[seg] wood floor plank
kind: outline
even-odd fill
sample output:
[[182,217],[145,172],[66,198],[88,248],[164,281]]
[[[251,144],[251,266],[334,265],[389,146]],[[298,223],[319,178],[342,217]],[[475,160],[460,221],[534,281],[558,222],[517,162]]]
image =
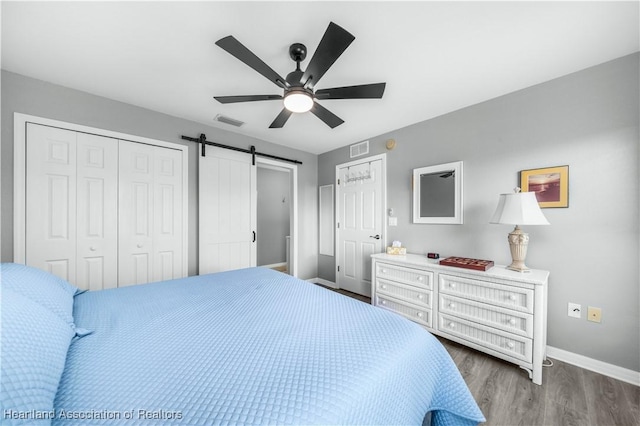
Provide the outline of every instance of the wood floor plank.
[[584,386],[584,382],[582,373],[584,370],[578,367],[554,359],[554,364],[552,374],[548,375],[546,385],[547,386],[546,397],[548,402],[549,400],[558,405],[564,406],[572,410],[583,413],[588,413],[587,401]]
[[[509,425],[535,426],[540,425],[545,425],[546,399],[546,391],[547,387],[534,384],[529,378],[523,370],[522,373],[514,376],[510,390],[511,396],[508,400],[508,406],[504,424]],[[547,373],[547,369],[543,369],[543,383],[545,383]]]
[[613,379],[609,377],[586,370],[583,371],[585,388],[589,409],[589,414],[592,424],[601,425],[632,426],[638,426],[637,420],[633,413],[631,405],[625,393],[625,389],[620,381]]
[[553,402],[547,398],[544,425],[563,426],[587,426],[591,424],[586,411],[580,411],[573,409],[566,405]]
[[492,358],[487,358],[480,368],[478,375],[484,379],[477,382],[471,391],[479,407],[487,420],[486,425],[510,425],[514,424],[509,400],[513,393],[511,385],[518,372],[513,368],[513,365],[508,365],[501,360]]

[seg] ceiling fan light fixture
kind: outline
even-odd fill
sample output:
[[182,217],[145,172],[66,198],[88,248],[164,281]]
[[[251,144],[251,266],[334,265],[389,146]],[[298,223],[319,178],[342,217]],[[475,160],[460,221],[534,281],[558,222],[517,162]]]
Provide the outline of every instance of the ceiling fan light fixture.
[[310,111],[313,106],[314,100],[310,94],[303,90],[293,90],[284,95],[284,107],[288,110],[295,113],[302,113]]

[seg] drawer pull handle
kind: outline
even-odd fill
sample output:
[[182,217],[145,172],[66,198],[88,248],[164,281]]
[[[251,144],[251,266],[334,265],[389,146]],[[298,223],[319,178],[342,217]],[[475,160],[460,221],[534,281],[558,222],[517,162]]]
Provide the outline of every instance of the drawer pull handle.
[[382,289],[386,289],[388,287],[386,285],[382,285],[381,287]]
[[418,317],[422,318],[423,317],[423,313],[422,312],[418,312],[417,315]]
[[91,246],[89,249],[91,250],[89,251],[96,251],[97,250],[95,246]]
[[423,281],[423,277],[422,276],[418,276],[417,279],[419,281]]
[[514,325],[516,325],[516,320],[512,318],[512,319],[509,320],[509,324]]
[[384,300],[382,300],[381,303],[382,305],[386,305],[386,301]]
[[421,300],[425,297],[421,294],[420,294],[416,297]]
[[508,342],[507,345],[510,349],[513,349],[515,346],[513,342]]
[[385,269],[381,269],[381,273],[387,273],[387,270]]
[[456,287],[455,283],[450,283],[450,288],[455,288]]
[[451,322],[447,325],[451,328],[455,328],[455,323]]
[[452,310],[453,309],[456,307],[455,303],[450,303],[449,306]]
[[516,301],[516,296],[514,295],[510,295],[509,298],[509,300],[514,301]]

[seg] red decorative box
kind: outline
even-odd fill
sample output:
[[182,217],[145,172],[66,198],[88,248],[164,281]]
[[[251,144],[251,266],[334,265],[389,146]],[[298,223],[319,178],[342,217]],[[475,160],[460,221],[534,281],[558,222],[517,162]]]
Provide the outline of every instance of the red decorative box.
[[495,263],[493,261],[477,259],[460,257],[448,257],[448,258],[440,260],[439,264],[442,265],[476,270],[485,271],[492,267]]

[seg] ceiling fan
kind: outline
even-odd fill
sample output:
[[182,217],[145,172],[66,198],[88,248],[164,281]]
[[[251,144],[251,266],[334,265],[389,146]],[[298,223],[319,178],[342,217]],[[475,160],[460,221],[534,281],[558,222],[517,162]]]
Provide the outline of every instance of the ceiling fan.
[[214,43],[274,83],[284,91],[283,95],[258,95],[214,96],[216,100],[223,104],[254,101],[273,100],[283,100],[284,108],[271,124],[269,128],[282,128],[292,114],[310,111],[330,127],[334,128],[345,122],[318,103],[317,100],[338,99],[378,99],[382,97],[384,92],[386,83],[380,83],[349,86],[315,90],[316,84],[333,64],[353,41],[355,37],[331,21],[306,69],[302,71],[299,63],[306,58],[307,51],[306,46],[300,43],[293,43],[289,49],[289,55],[296,63],[296,69],[284,79],[252,52],[232,36],[225,37]]

